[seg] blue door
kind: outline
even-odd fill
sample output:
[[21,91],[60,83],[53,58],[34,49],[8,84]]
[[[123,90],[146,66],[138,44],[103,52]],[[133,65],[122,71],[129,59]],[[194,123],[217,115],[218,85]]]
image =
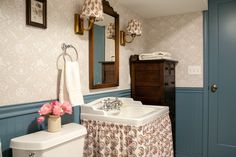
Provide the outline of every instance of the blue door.
[[209,130],[208,157],[236,157],[236,0],[209,0]]

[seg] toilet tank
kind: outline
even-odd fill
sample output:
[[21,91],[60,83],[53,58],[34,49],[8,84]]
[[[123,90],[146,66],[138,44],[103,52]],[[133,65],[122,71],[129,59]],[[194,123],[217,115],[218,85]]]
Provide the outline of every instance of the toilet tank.
[[12,149],[13,155],[13,157],[69,157],[67,156],[74,157],[83,157],[84,138],[87,133],[86,128],[83,126],[78,124],[72,123],[66,125],[65,126],[64,124],[61,131],[55,133],[51,133],[46,131],[42,131],[30,134],[12,139],[11,138],[11,143],[10,145]]

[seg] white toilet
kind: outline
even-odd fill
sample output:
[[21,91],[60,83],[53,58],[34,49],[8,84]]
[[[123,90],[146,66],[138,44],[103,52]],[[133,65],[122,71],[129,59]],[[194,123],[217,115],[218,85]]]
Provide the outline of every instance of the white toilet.
[[54,133],[50,133],[46,131],[42,131],[30,134],[12,139],[11,138],[11,143],[10,145],[13,150],[13,157],[69,157],[67,156],[74,157],[83,157],[84,138],[87,133],[87,132],[85,127],[81,125],[73,123],[69,123],[71,124],[63,125],[62,131]]

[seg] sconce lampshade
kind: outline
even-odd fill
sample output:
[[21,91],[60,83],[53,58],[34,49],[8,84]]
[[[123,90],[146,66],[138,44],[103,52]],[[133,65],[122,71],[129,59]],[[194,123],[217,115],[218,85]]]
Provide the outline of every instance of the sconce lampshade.
[[82,8],[82,12],[80,17],[83,18],[95,17],[95,21],[102,21],[104,19],[103,15],[103,11],[102,0],[85,0]]
[[140,36],[142,33],[142,29],[141,22],[138,20],[133,19],[128,22],[127,30],[128,34]]
[[110,23],[107,27],[107,38],[109,39],[113,39],[115,36],[115,27],[114,23]]

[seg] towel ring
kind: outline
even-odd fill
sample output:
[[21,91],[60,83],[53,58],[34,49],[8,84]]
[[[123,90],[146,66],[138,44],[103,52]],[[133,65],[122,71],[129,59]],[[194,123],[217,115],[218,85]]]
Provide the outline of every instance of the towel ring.
[[73,48],[76,53],[76,60],[78,60],[78,53],[76,49],[73,45],[66,45],[64,42],[61,47],[64,52],[62,52],[66,55],[67,54],[68,55],[70,55],[66,52],[68,48]]
[[60,70],[59,67],[59,63],[60,57],[64,56],[63,57],[64,63],[66,60],[66,56],[68,56],[71,62],[72,60],[73,62],[72,56],[71,58],[70,54],[69,54],[65,51],[69,48],[73,48],[76,53],[76,60],[78,60],[78,53],[75,47],[71,45],[66,45],[64,42],[61,47],[63,51],[63,53],[58,56],[57,63],[57,69]]

